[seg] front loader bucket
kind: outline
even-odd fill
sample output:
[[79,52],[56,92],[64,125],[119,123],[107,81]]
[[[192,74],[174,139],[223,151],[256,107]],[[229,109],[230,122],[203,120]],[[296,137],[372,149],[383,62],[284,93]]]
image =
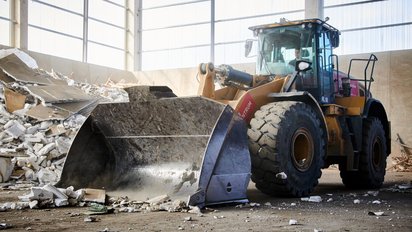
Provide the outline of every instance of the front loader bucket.
[[231,107],[202,97],[172,98],[158,98],[152,93],[153,87],[140,86],[126,89],[129,94],[130,103],[102,104],[98,105],[93,111],[79,131],[73,142],[65,162],[60,181],[58,186],[73,186],[77,188],[103,188],[107,190],[127,191],[137,200],[143,200],[165,194],[169,195],[173,199],[188,200],[188,204],[201,206],[229,202],[247,202],[246,191],[250,176],[250,160],[245,123]]

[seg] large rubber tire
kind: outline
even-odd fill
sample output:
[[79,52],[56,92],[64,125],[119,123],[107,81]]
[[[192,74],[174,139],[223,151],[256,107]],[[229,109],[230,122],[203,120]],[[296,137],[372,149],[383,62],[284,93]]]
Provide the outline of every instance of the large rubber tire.
[[255,182],[257,188],[264,193],[271,195],[290,196],[300,197],[309,195],[317,184],[321,174],[321,169],[324,165],[325,147],[325,135],[321,127],[321,121],[313,109],[309,106],[301,102],[291,101],[278,102],[270,103],[261,107],[256,113],[250,124],[250,128],[248,132],[252,166],[252,181]]
[[340,173],[342,180],[346,187],[353,188],[378,188],[382,186],[386,170],[387,147],[385,133],[382,123],[378,118],[372,117],[365,120],[363,131],[363,137],[362,150],[360,156],[359,168],[358,171],[346,171],[346,165],[340,165]]

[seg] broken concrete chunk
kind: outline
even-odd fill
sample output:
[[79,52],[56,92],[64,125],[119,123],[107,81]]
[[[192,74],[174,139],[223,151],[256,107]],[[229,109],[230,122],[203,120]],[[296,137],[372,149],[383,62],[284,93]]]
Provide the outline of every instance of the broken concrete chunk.
[[51,121],[43,121],[42,123],[41,121],[39,128],[37,129],[42,130],[48,130],[50,126],[51,127],[53,124],[53,122]]
[[66,132],[67,131],[65,127],[64,128],[63,124],[56,124],[58,125],[54,125],[50,126],[50,127],[46,132],[46,136],[51,137],[60,135]]
[[13,117],[12,114],[11,114],[7,111],[3,105],[0,105],[0,115],[6,118],[11,118]]
[[287,177],[286,173],[282,172],[281,173],[277,173],[275,177],[278,179],[285,180],[287,179]]
[[42,133],[35,133],[37,134],[32,135],[34,134],[25,134],[23,138],[24,140],[25,141],[33,143],[40,143],[44,137]]
[[32,200],[34,201],[30,201],[29,204],[30,209],[33,209],[38,208],[38,202],[39,204],[38,200]]
[[41,184],[49,184],[47,183],[56,184],[59,179],[59,178],[56,173],[48,169],[44,168],[42,169],[40,169],[40,170],[37,174],[38,179]]
[[373,216],[387,216],[383,213],[385,212],[374,212],[370,211],[369,210],[368,215]]
[[8,181],[12,173],[14,168],[14,164],[11,159],[12,158],[8,158],[0,157],[0,183],[2,183]]
[[367,195],[376,197],[377,195],[378,197],[379,192],[380,191],[367,191]]
[[37,132],[39,128],[39,125],[33,125],[35,126],[31,126],[26,129],[26,134],[33,134]]
[[68,199],[57,198],[54,200],[55,206],[59,207],[64,206],[70,205],[69,204],[69,203]]
[[83,199],[85,195],[85,191],[84,189],[80,189],[74,192],[75,198],[75,199],[79,201],[82,200],[83,200]]
[[70,148],[71,144],[72,141],[70,139],[63,137],[59,137],[56,141],[57,150],[58,150],[60,154],[67,154]]
[[407,190],[412,188],[412,184],[408,183],[410,184],[401,184],[397,186],[399,188],[397,189],[403,190]]
[[322,201],[322,198],[319,196],[311,196],[309,197],[305,197],[301,198],[301,201],[314,202],[318,203]]
[[146,202],[150,204],[151,205],[160,205],[160,204],[165,202],[169,200],[171,198],[167,195],[162,195],[155,197],[148,200]]
[[26,195],[17,197],[22,201],[25,202],[29,202],[35,200],[41,201],[50,200],[50,199],[53,200],[53,193],[46,190],[40,187],[32,187],[30,193]]
[[57,198],[64,199],[68,199],[68,196],[63,193],[60,191],[54,186],[50,184],[47,184],[42,188],[48,191],[53,193],[56,197]]
[[294,219],[290,219],[289,221],[289,225],[297,225],[298,224],[297,220]]
[[[11,124],[7,123],[4,127],[6,128],[6,132],[15,139],[16,139],[20,136],[24,134],[25,134],[26,128],[20,123],[16,120],[13,120],[9,122],[13,122]],[[7,129],[6,127],[7,125]]]
[[84,222],[96,222],[97,220],[97,218],[92,216],[87,216],[89,217],[84,218]]
[[360,204],[360,200],[358,199],[356,199],[352,202],[355,204]]
[[193,208],[193,206],[189,206],[190,208],[189,212],[188,210],[189,213],[197,214],[199,214],[197,215],[202,214],[201,210],[198,206],[194,206]]
[[22,167],[22,168],[25,172],[24,175],[27,181],[28,180],[37,180],[37,176],[31,168],[26,167]]
[[33,147],[34,152],[37,153],[39,152],[41,148],[43,148],[44,145],[40,143],[36,143]]
[[46,155],[47,154],[56,147],[56,144],[54,143],[50,143],[46,145],[40,149],[37,153],[38,156]]
[[54,149],[50,151],[47,157],[48,160],[52,160],[61,156],[62,154],[56,149]]
[[22,62],[28,67],[33,69],[38,68],[38,66],[35,60],[26,53],[16,48],[12,48],[10,49],[4,49],[0,50],[0,59],[1,59],[10,55],[13,54]]

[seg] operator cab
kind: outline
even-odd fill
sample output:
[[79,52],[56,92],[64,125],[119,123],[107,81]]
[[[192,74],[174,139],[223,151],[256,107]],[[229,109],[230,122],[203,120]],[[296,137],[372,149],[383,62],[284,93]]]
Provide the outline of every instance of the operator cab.
[[323,21],[319,19],[308,19],[310,20],[289,21],[285,21],[278,23],[256,26],[250,28],[258,38],[258,52],[256,66],[256,71],[257,75],[268,76],[282,76],[291,75],[295,70],[295,65],[297,60],[303,60],[311,63],[311,68],[306,71],[300,73],[299,78],[296,82],[296,88],[300,91],[306,91],[310,93],[321,103],[327,104],[334,102],[335,88],[333,78],[333,49],[339,45],[339,31]]

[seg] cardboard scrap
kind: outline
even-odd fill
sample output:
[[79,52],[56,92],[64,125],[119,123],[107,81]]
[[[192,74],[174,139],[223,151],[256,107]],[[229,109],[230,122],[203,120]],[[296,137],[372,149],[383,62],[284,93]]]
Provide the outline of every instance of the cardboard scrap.
[[99,189],[95,189],[87,188],[83,190],[85,190],[85,194],[83,200],[87,202],[92,202],[103,203],[104,205],[106,197],[106,194],[105,190]]
[[17,110],[23,109],[25,104],[26,98],[27,97],[23,95],[10,89],[4,87],[4,92],[5,100],[6,110],[11,113]]

